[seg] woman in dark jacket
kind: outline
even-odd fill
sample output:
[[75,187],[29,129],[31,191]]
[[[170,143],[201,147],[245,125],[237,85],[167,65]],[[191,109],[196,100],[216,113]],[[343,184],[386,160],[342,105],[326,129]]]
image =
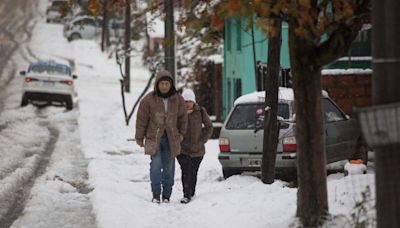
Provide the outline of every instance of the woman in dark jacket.
[[189,89],[183,90],[182,96],[185,101],[185,105],[188,115],[188,120],[187,131],[181,144],[181,154],[177,156],[178,161],[181,167],[183,190],[184,196],[180,202],[185,204],[189,202],[194,195],[197,179],[197,173],[201,162],[205,153],[205,149],[204,145],[212,134],[213,128],[211,121],[205,109],[196,103],[194,92]]

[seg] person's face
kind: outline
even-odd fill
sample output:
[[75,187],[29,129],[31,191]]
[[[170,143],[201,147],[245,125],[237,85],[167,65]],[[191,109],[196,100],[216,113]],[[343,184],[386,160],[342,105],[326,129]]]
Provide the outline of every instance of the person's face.
[[164,81],[160,81],[158,84],[158,88],[160,92],[164,94],[165,93],[166,93],[170,90],[171,86],[171,83],[168,81],[162,80]]
[[192,101],[185,101],[185,106],[187,110],[192,110],[194,105],[194,102]]

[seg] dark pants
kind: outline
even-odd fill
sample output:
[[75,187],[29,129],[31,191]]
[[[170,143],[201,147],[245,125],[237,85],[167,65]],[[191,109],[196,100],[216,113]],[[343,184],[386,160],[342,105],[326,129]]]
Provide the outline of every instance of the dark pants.
[[182,180],[184,197],[190,198],[195,194],[195,190],[197,179],[197,174],[199,167],[200,164],[203,158],[203,156],[199,157],[191,157],[187,155],[183,154],[180,154],[177,158],[179,163],[181,167],[182,175]]

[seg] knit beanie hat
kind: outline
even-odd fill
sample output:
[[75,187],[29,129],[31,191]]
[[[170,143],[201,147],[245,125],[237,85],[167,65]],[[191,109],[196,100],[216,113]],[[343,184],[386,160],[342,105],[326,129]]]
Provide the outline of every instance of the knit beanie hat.
[[184,91],[183,89],[182,96],[183,97],[185,101],[191,101],[195,103],[196,103],[195,95],[193,91],[190,89],[185,89]]

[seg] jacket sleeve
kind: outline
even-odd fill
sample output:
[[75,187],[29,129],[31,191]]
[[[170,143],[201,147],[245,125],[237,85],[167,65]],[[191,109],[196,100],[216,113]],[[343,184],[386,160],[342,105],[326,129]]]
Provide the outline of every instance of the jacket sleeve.
[[179,100],[178,115],[178,119],[177,123],[178,125],[177,127],[179,132],[182,137],[186,134],[188,122],[188,117],[186,109],[184,100],[180,94],[179,96]]
[[136,128],[135,139],[137,140],[141,140],[145,137],[147,129],[149,123],[150,117],[149,102],[148,104],[147,100],[143,99],[140,103],[137,114],[136,123]]
[[204,107],[201,107],[202,123],[203,121],[204,126],[201,133],[200,140],[203,144],[207,142],[207,140],[211,137],[213,130],[213,126],[208,114],[207,113]]

